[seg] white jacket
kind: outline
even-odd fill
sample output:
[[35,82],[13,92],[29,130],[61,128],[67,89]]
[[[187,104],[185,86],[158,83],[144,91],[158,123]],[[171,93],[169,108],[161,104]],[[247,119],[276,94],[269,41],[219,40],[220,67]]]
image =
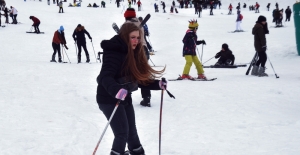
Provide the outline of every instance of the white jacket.
[[13,6],[11,12],[12,14],[13,12],[13,16],[14,15],[18,14],[18,12]]

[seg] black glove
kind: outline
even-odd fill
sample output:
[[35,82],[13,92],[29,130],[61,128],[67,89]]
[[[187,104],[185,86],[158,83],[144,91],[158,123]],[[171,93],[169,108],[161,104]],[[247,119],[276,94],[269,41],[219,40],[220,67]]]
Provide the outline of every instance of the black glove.
[[198,45],[202,44],[206,45],[206,42],[203,40],[199,41],[197,41],[196,44]]
[[92,43],[92,38],[90,38],[90,39]]

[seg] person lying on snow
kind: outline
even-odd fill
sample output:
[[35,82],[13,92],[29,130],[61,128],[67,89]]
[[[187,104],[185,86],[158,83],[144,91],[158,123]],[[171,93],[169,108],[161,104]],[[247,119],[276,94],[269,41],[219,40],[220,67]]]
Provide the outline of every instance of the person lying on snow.
[[215,58],[217,58],[215,59],[219,58],[218,61],[215,65],[233,65],[235,60],[235,56],[231,53],[233,52],[231,51],[226,43],[225,43],[223,44],[222,45],[222,50],[216,54]]

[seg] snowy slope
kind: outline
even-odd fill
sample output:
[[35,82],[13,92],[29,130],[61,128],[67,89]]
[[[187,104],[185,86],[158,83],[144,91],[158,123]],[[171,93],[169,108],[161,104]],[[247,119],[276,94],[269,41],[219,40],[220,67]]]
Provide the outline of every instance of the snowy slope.
[[[176,99],[171,99],[165,94],[164,98],[162,134],[162,154],[167,155],[271,155],[298,155],[300,151],[300,113],[299,98],[300,90],[299,57],[296,50],[295,33],[293,21],[286,23],[284,28],[277,29],[271,27],[272,13],[262,9],[260,14],[256,14],[247,10],[241,10],[244,17],[242,26],[246,33],[227,33],[234,30],[236,16],[225,15],[227,11],[227,4],[232,3],[235,7],[239,1],[231,0],[222,0],[223,5],[221,9],[214,10],[214,16],[209,16],[209,10],[204,10],[201,18],[197,18],[192,9],[178,9],[179,14],[161,13],[154,13],[153,3],[158,1],[143,1],[143,11],[137,12],[137,16],[153,15],[147,24],[150,30],[150,38],[156,53],[151,59],[156,66],[167,65],[165,76],[167,79],[175,78],[182,73],[185,61],[182,55],[182,40],[188,25],[188,19],[198,19],[199,24],[198,39],[205,39],[207,45],[203,47],[203,62],[211,58],[220,50],[223,43],[228,43],[236,58],[236,63],[249,63],[254,55],[253,37],[251,30],[258,16],[265,15],[269,21],[270,33],[267,37],[268,55],[280,78],[276,79],[268,61],[266,72],[271,76],[263,78],[245,76],[246,68],[228,69],[205,69],[206,77],[218,77],[215,82],[196,82],[192,81],[168,82],[168,89],[175,95]],[[100,44],[101,40],[111,38],[115,33],[111,27],[113,21],[120,25],[124,22],[122,7],[118,9],[113,2],[106,1],[108,8],[87,8],[88,3],[95,3],[91,0],[84,0],[82,7],[71,8],[67,7],[68,3],[64,3],[64,14],[58,14],[58,7],[52,4],[48,6],[46,1],[29,1],[9,0],[6,5],[15,7],[19,11],[18,20],[23,24],[9,25],[0,29],[1,42],[0,49],[0,123],[0,155],[7,155],[84,155],[92,153],[97,142],[107,121],[99,109],[95,99],[97,83],[96,78],[100,71],[102,65],[95,62],[93,47],[88,40],[87,45],[91,58],[92,64],[76,64],[76,52],[74,42],[71,35],[78,24],[82,24],[92,35],[95,52],[101,51]],[[133,100],[140,139],[148,155],[158,155],[158,134],[160,99],[161,91],[152,91],[152,108],[140,106],[141,96],[139,90],[133,94]],[[49,63],[53,51],[51,45],[53,34],[60,25],[64,25],[68,48],[67,52],[72,64]],[[113,138],[112,132],[109,127],[98,149],[97,155],[109,155]],[[37,16],[41,21],[40,29],[46,34],[26,34],[32,24],[29,15]],[[282,7],[291,6],[295,0],[277,0]],[[190,74],[196,77],[196,69],[192,65]],[[217,59],[213,59],[205,64],[210,65],[215,63]],[[171,1],[165,0],[168,12]],[[199,53],[202,53],[202,46],[198,46]],[[276,1],[270,1],[273,9]],[[263,1],[260,6],[265,6],[267,2]],[[85,61],[85,56],[82,52],[82,61]],[[248,1],[254,4],[255,0]]]

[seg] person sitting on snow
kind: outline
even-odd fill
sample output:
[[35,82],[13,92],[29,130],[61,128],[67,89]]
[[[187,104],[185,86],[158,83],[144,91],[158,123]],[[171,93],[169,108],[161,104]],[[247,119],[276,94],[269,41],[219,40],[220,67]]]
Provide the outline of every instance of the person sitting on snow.
[[219,58],[217,63],[214,65],[233,65],[235,60],[235,56],[233,55],[231,50],[229,49],[228,44],[224,43],[223,45],[222,43],[222,50],[215,55],[216,60],[218,58]]
[[95,2],[93,5],[93,7],[99,7],[99,4],[98,6]]

